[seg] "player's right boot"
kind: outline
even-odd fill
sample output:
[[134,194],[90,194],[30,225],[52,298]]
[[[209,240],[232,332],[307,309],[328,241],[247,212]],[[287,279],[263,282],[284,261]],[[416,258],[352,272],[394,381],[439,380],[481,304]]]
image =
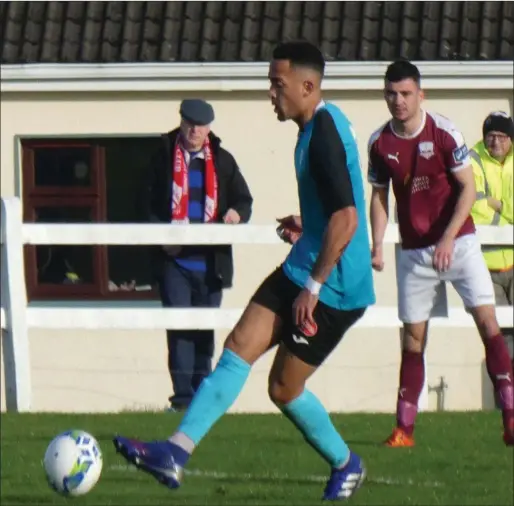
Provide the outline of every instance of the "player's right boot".
[[113,440],[116,451],[122,455],[128,462],[151,475],[161,483],[171,489],[179,488],[183,475],[183,469],[176,463],[173,455],[172,446],[169,441],[141,442],[135,439],[130,439],[120,436],[116,436]]
[[509,425],[504,431],[503,438],[505,445],[510,446],[514,446],[514,420],[512,420]]
[[405,431],[398,427],[396,427],[393,432],[389,437],[384,443],[385,446],[392,447],[411,447],[415,446],[415,442],[413,436],[407,434]]
[[366,474],[366,470],[359,456],[351,452],[348,463],[341,469],[333,469],[324,491],[323,500],[345,500],[351,497],[357,491],[364,481]]

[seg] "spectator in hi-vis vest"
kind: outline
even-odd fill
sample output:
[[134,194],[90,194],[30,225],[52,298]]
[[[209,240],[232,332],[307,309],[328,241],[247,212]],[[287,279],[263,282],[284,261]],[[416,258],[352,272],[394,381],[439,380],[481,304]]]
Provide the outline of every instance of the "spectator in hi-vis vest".
[[[483,140],[477,143],[470,152],[475,179],[477,195],[472,211],[472,215],[476,225],[487,225],[500,226],[513,224],[513,201],[514,197],[513,186],[513,152],[514,124],[513,119],[503,112],[492,112],[485,120],[483,126]],[[483,253],[493,281],[495,292],[496,304],[500,306],[513,305],[513,281],[514,249],[511,241],[510,245],[488,246],[483,246]],[[512,329],[504,329],[504,335],[509,342],[512,357],[514,353],[514,333]]]

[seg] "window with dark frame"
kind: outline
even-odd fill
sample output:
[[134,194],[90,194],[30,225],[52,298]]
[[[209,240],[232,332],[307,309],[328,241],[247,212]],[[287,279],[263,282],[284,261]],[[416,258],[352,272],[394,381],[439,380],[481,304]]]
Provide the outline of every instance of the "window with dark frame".
[[[159,145],[159,137],[123,137],[84,139],[26,139],[22,141],[23,217],[25,222],[66,223],[130,223],[142,221],[139,203],[141,185],[151,157]],[[38,246],[25,246],[25,257],[27,292],[29,300],[67,299],[78,300],[90,299],[109,300],[158,299],[151,262],[151,246],[104,246],[44,245]]]

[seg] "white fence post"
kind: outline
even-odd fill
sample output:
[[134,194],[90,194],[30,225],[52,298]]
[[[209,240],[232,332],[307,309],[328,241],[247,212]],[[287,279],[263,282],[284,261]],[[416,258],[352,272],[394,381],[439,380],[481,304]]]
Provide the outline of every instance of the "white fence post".
[[4,366],[4,376],[6,395],[6,406],[8,410],[23,412],[31,410],[31,381],[30,358],[27,319],[27,302],[25,280],[22,229],[22,208],[20,199],[16,198],[2,199],[2,250],[1,273],[2,304],[5,314],[5,329],[2,329],[2,342]]

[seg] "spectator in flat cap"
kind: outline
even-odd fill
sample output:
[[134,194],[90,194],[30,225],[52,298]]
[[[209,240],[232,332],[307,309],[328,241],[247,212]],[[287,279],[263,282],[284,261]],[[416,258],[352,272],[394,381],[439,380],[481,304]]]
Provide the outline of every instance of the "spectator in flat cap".
[[[248,222],[251,216],[253,200],[247,184],[233,156],[221,146],[221,140],[211,130],[211,125],[214,120],[214,110],[210,104],[201,99],[186,99],[180,105],[181,122],[179,127],[162,136],[162,145],[153,160],[144,189],[144,204],[146,219],[151,222],[182,224],[216,223],[235,224]],[[232,246],[228,245],[198,246],[193,245],[183,246],[166,245],[156,251],[155,264],[161,300],[164,307],[219,307],[222,299],[222,289],[231,287],[233,276]],[[169,398],[172,410],[183,410],[187,407],[201,382],[211,371],[214,348],[214,331],[168,330],[167,334],[168,352],[168,365],[173,387],[173,396]]]
[[214,121],[214,111],[211,105],[200,99],[186,99],[181,103],[180,110],[181,117],[192,125],[202,126],[209,125]]
[[[492,112],[485,120],[482,128],[483,138],[470,150],[477,194],[475,203],[472,210],[472,214],[475,224],[499,226],[513,224],[514,207],[513,174],[513,155],[514,121],[506,112]],[[495,291],[496,304],[500,306],[512,306],[514,302],[514,269],[514,248],[510,245],[506,246],[485,246],[482,251],[491,275]],[[514,329],[502,329],[511,353],[511,358],[514,357]]]

